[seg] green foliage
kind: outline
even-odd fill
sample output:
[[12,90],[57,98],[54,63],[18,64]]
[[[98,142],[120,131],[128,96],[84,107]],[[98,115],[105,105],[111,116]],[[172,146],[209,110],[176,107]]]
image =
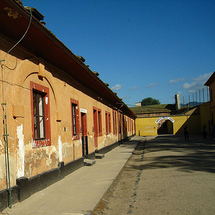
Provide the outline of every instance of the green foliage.
[[143,99],[141,103],[141,106],[155,105],[159,105],[160,103],[160,101],[156,99],[150,98],[152,97],[148,97],[148,98]]

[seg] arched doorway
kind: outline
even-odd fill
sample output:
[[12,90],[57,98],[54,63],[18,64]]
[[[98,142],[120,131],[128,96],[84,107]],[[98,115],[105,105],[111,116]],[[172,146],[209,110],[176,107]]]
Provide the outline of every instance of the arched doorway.
[[166,122],[165,120],[157,130],[158,135],[161,134],[173,134],[173,124],[170,120],[166,120]]
[[158,136],[160,134],[173,134],[173,126],[174,120],[172,118],[168,117],[160,117],[160,118],[156,120],[157,126],[157,132]]

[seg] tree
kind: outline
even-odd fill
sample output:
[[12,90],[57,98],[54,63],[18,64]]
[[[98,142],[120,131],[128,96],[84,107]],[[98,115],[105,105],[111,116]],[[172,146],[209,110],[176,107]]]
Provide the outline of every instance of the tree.
[[145,106],[152,105],[160,104],[160,101],[156,99],[150,98],[152,97],[150,97],[143,99],[141,102],[141,106]]

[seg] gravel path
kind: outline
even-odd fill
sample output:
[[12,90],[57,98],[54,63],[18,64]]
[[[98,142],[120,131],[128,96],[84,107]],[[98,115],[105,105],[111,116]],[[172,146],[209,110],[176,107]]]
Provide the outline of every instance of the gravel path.
[[192,215],[196,214],[213,215],[215,214],[215,143],[212,139],[205,140],[200,136],[196,136],[190,137],[190,142],[185,142],[182,136],[160,136],[156,137],[143,137],[141,142],[138,145],[118,176],[110,187],[94,210],[93,215],[124,215],[128,214],[141,215],[153,215],[170,214],[174,215],[183,214]]

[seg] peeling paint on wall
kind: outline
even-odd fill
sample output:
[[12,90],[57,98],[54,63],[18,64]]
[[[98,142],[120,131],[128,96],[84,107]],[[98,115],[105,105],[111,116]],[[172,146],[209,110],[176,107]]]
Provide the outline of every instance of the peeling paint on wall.
[[62,154],[62,144],[61,137],[60,135],[58,139],[59,151],[59,162],[62,162],[63,161]]
[[50,147],[46,148],[47,149],[46,151],[47,157],[46,162],[47,166],[51,165],[52,166],[56,164],[56,161],[58,164],[58,160],[57,156],[58,158],[57,154],[57,150],[55,146]]
[[6,178],[5,177],[5,155],[3,154],[1,155],[0,156],[0,179]]
[[2,140],[0,138],[0,155],[5,153],[5,148],[4,148]]
[[24,175],[24,156],[25,158],[24,151],[24,139],[23,128],[23,124],[19,125],[21,126],[17,126],[17,131],[18,145],[19,151],[18,149],[17,156],[17,177],[20,178],[18,177],[23,177]]
[[65,143],[62,143],[62,157],[64,158],[61,160],[65,162],[63,163],[67,163],[71,161],[71,159],[74,160],[74,154],[75,156],[74,152],[75,148],[74,150],[74,143],[72,144],[67,142],[63,142]]

